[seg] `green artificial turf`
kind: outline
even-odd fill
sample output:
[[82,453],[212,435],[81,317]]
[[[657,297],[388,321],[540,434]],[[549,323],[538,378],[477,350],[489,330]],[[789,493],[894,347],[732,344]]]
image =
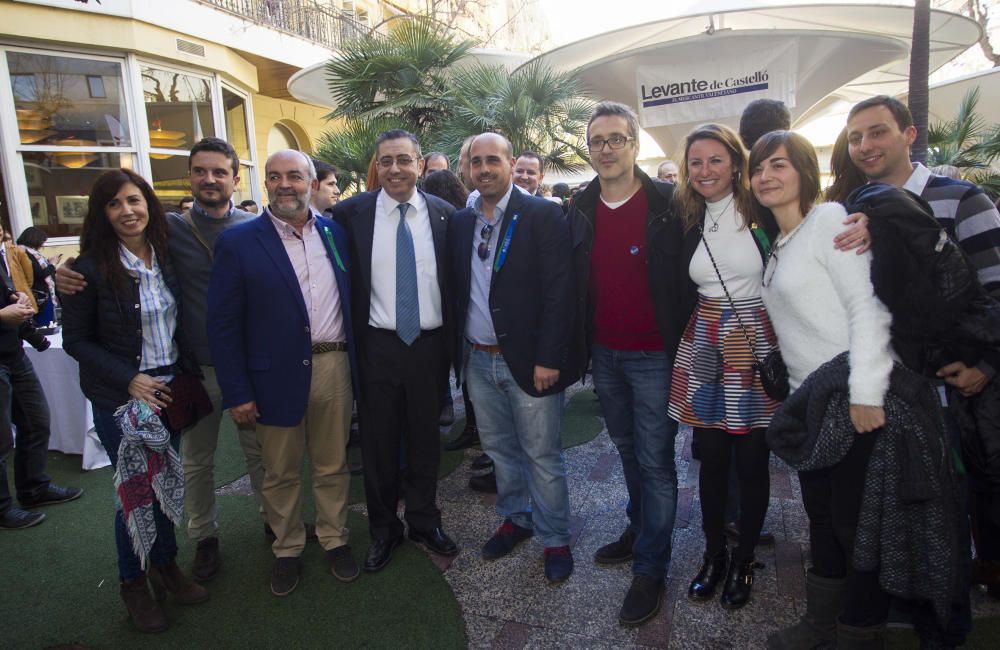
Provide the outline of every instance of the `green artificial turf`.
[[[303,571],[299,588],[287,598],[279,599],[269,593],[269,573],[273,560],[253,498],[238,496],[219,497],[223,568],[210,584],[211,600],[191,607],[165,606],[171,629],[157,635],[143,635],[133,630],[119,596],[113,529],[112,468],[82,473],[79,457],[51,452],[47,470],[57,484],[83,486],[87,492],[78,501],[46,508],[47,520],[30,529],[0,532],[0,584],[0,620],[5,621],[2,648],[41,648],[71,643],[104,648],[146,647],[197,648],[228,647],[411,647],[464,648],[466,642],[460,609],[442,575],[425,553],[407,542],[396,551],[390,565],[379,574],[363,574],[355,583],[342,584],[330,574],[321,549],[315,542],[308,543],[303,556]],[[352,512],[349,520],[355,557],[361,563],[368,545],[367,520]],[[179,562],[186,572],[193,558],[194,546],[178,528]],[[306,490],[306,518],[312,516],[311,497]]]

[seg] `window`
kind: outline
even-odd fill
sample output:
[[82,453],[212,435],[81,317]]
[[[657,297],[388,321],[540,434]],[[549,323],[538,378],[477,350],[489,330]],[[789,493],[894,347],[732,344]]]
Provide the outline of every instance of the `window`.
[[[240,159],[241,182],[234,197],[235,202],[253,197],[257,182],[252,113],[249,97],[236,87],[227,87],[215,73],[179,69],[124,53],[103,55],[57,52],[14,46],[0,46],[0,118],[7,129],[17,124],[15,146],[0,150],[4,165],[12,177],[0,181],[0,220],[6,213],[12,221],[11,229],[16,235],[32,224],[43,228],[53,238],[67,238],[52,244],[69,243],[80,235],[91,186],[100,174],[119,167],[134,169],[150,179],[165,209],[174,209],[179,198],[190,193],[187,166],[190,147],[202,137],[219,135],[231,141]],[[9,77],[2,78],[4,63]],[[147,133],[135,134],[144,127]]]
[[[82,147],[110,146],[121,147],[131,146],[120,63],[10,51],[6,54],[19,129],[22,144]],[[100,79],[101,95],[95,95],[91,78]]]
[[150,154],[152,159],[158,156],[168,156],[182,152],[185,156],[192,145],[204,137],[215,136],[212,95],[212,79],[144,65],[140,69],[151,149],[176,150]]

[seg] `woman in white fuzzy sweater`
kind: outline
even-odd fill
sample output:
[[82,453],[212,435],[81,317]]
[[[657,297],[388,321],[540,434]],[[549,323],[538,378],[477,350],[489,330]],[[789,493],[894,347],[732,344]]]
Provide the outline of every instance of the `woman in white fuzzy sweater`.
[[878,431],[886,421],[882,406],[893,361],[890,345],[890,313],[875,295],[869,274],[871,255],[837,251],[830,242],[841,229],[846,213],[840,203],[815,203],[820,193],[819,170],[813,146],[799,134],[779,130],[763,136],[754,146],[749,161],[755,209],[772,213],[781,231],[764,272],[762,296],[776,332],[794,391],[812,371],[844,351],[850,352],[850,417],[859,435],[843,460],[833,467],[799,474],[805,508],[810,520],[810,541],[813,564],[807,575],[807,612],[797,625],[777,632],[768,639],[770,648],[810,647],[837,638],[837,643],[880,638],[888,610],[888,598],[879,587],[877,572],[861,572],[853,569],[851,559],[866,470]]

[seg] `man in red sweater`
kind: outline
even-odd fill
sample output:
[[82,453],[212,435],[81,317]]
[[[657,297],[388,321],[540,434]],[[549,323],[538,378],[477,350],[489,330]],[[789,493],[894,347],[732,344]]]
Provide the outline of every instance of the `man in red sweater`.
[[619,539],[597,550],[594,561],[606,566],[632,560],[634,578],[618,616],[622,625],[639,625],[652,618],[659,611],[671,552],[671,537],[675,519],[677,487],[673,448],[678,425],[667,416],[666,402],[670,383],[672,356],[691,311],[666,299],[672,279],[666,265],[668,251],[680,245],[680,233],[669,209],[673,185],[649,179],[635,164],[638,153],[638,120],[632,108],[615,102],[602,102],[596,107],[588,127],[588,148],[597,176],[575,200],[569,214],[577,285],[577,323],[575,343],[581,370],[592,357],[594,381],[610,436],[618,448],[630,499],[627,509],[629,526]]

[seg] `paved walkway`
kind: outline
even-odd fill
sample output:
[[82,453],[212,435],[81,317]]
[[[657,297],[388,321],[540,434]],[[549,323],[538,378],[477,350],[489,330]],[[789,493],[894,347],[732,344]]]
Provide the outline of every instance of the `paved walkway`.
[[[771,499],[765,527],[777,535],[776,545],[758,549],[758,558],[766,567],[757,571],[751,603],[739,610],[727,613],[716,601],[697,605],[686,598],[687,585],[700,565],[703,546],[697,485],[699,463],[690,458],[690,430],[684,427],[677,439],[678,509],[665,602],[657,617],[637,630],[619,626],[616,615],[632,578],[629,564],[608,568],[596,566],[591,558],[598,547],[617,538],[627,525],[624,510],[627,498],[619,457],[605,430],[591,442],[565,451],[569,479],[575,571],[565,584],[550,587],[543,577],[542,544],[531,539],[509,556],[491,563],[480,558],[479,549],[501,521],[494,510],[495,497],[474,493],[467,488],[471,462],[480,450],[468,450],[462,466],[440,482],[439,498],[445,529],[462,547],[461,554],[449,562],[438,562],[463,609],[470,648],[763,648],[768,632],[797,620],[804,606],[804,575],[808,550],[808,528],[796,475],[780,460],[771,458]],[[977,592],[973,599],[975,616],[1000,615],[1000,604]]]

